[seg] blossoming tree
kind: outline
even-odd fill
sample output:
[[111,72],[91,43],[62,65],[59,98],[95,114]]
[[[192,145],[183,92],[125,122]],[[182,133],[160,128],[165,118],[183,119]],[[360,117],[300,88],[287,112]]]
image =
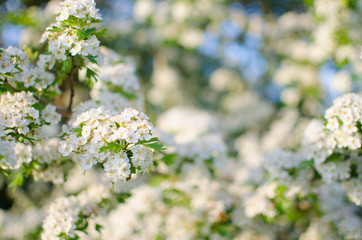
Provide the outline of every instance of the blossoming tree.
[[7,239],[233,239],[237,240],[252,239],[362,239],[362,109],[361,84],[362,62],[360,57],[362,5],[358,1],[322,0],[309,1],[301,8],[281,13],[279,4],[274,15],[254,6],[233,1],[203,0],[145,0],[99,1],[97,7],[94,0],[51,1],[46,5],[7,13],[0,25],[6,34],[7,22],[24,26],[19,46],[0,47],[0,239]]

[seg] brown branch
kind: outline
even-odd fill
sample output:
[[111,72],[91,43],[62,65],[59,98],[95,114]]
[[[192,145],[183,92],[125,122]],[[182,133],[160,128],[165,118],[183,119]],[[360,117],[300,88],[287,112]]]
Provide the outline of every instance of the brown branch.
[[[69,106],[68,108],[56,107],[56,111],[64,117],[69,119],[71,117],[72,113],[72,112],[73,111],[69,110]],[[12,86],[8,81],[6,77],[4,84],[8,86],[15,92],[21,92],[21,91]],[[49,103],[45,101],[34,95],[32,96],[42,104],[44,105],[48,105]],[[74,97],[74,93],[73,91],[73,95]]]
[[70,112],[68,108],[58,107],[56,108],[56,112],[62,115],[62,117],[70,119],[72,115],[72,114],[71,110]]
[[72,67],[70,73],[70,81],[71,87],[70,92],[71,90],[70,94],[70,98],[68,108],[67,108],[70,113],[72,110],[73,99],[75,94],[74,89],[74,72],[76,69],[76,65],[74,65],[74,59],[72,56]]
[[14,92],[20,92],[20,90],[19,90],[14,87],[9,83],[7,78],[5,78],[4,84],[11,88]]

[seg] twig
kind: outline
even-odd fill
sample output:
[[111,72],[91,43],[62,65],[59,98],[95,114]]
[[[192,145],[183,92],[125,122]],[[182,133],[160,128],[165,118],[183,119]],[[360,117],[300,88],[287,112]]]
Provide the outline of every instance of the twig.
[[72,110],[71,112],[68,108],[58,107],[56,109],[57,113],[61,114],[64,118],[66,118],[70,119],[72,115]]
[[[72,113],[72,112],[69,108],[56,107],[56,111],[64,117],[69,119],[71,117]],[[12,86],[8,81],[6,77],[4,84],[8,86],[15,92],[21,92],[21,91]],[[40,102],[40,103],[44,105],[48,105],[49,103],[45,101],[34,95],[32,96]],[[74,93],[73,91],[73,95],[74,97]],[[74,83],[73,84],[74,86]]]
[[8,86],[15,92],[21,92],[18,90],[9,83],[7,78],[5,78],[4,84]]
[[72,62],[72,67],[70,73],[70,81],[71,87],[70,92],[71,90],[70,94],[70,98],[69,103],[67,110],[71,112],[72,111],[72,107],[73,99],[75,94],[74,89],[74,72],[76,69],[76,67],[73,62],[74,60],[73,56],[72,59],[73,57]]

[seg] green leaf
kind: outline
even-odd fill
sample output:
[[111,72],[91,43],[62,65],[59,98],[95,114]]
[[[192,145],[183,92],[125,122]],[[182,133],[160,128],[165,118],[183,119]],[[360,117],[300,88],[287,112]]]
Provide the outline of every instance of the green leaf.
[[167,166],[171,166],[174,163],[177,158],[177,155],[175,154],[165,154],[165,156],[161,159],[163,163],[164,162]]
[[115,196],[117,200],[118,203],[125,203],[126,199],[132,196],[131,193],[118,193],[120,194],[115,194]]
[[77,136],[77,137],[81,137],[82,128],[76,128],[72,130],[69,131],[71,132],[78,133]]
[[87,37],[86,33],[79,29],[78,31],[77,29],[77,35],[79,40],[83,40],[87,38]]
[[87,78],[91,80],[93,78],[97,83],[97,79],[96,76],[98,76],[97,73],[95,73],[92,69],[88,68],[87,67],[86,76]]
[[88,55],[87,57],[90,62],[96,64],[97,64],[97,61],[95,60],[96,56],[92,56]]
[[62,82],[68,75],[64,73],[60,73],[56,76],[55,80],[55,84],[56,83],[60,85]]
[[128,93],[121,89],[120,88],[119,93],[125,97],[129,100],[135,99],[137,96],[134,94]]
[[11,75],[9,75],[1,73],[0,75],[6,78],[14,79],[15,78]]
[[91,21],[91,23],[100,23],[104,21],[101,20],[92,18]]
[[62,32],[63,30],[63,29],[56,26],[52,26],[52,29],[50,30],[47,31],[59,32]]
[[63,65],[61,71],[63,73],[64,73],[68,74],[70,71],[72,67],[72,58],[68,57],[67,58],[63,63]]
[[142,144],[157,151],[163,150],[167,150],[164,147],[164,146],[157,137],[155,137],[148,140],[139,141],[137,144]]
[[12,87],[10,87],[5,84],[0,84],[0,91],[1,93],[8,92],[13,93],[14,91],[10,88]]
[[23,175],[21,171],[20,171],[18,172],[17,172],[15,176],[10,183],[9,186],[13,188],[13,191],[15,191],[17,187],[22,185],[23,183]]
[[38,102],[38,103],[33,104],[32,107],[40,111],[44,109],[45,109],[45,105],[42,104]]
[[109,32],[108,31],[108,29],[103,29],[99,31],[94,34],[98,37],[104,37],[111,38],[111,36],[105,33]]
[[104,146],[99,149],[101,153],[102,152],[107,151],[111,151],[111,150],[115,152],[116,153],[120,153],[122,151],[123,147],[121,144],[113,142],[109,143],[107,143],[107,146]]
[[149,140],[146,140],[138,141],[138,144],[146,144],[154,142],[159,142],[160,141],[158,137],[154,137]]
[[101,233],[101,229],[104,227],[98,224],[96,224],[95,228],[97,232]]
[[92,27],[94,28],[90,28],[85,31],[85,33],[87,36],[92,35],[96,32],[96,28]]
[[71,132],[73,132],[77,133],[82,132],[82,128],[76,128],[72,130],[69,131]]
[[165,150],[164,145],[160,143],[150,143],[152,144],[147,144],[148,147],[152,148],[157,151],[164,150]]
[[313,167],[314,163],[314,162],[313,160],[309,160],[307,161],[303,161],[298,168],[300,170],[304,170],[310,167]]

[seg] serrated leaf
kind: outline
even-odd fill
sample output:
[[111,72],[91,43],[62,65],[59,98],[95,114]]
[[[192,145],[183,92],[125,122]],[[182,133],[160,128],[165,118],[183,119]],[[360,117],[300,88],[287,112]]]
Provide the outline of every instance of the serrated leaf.
[[314,162],[313,160],[309,160],[307,161],[303,161],[298,168],[300,170],[304,170],[310,167],[313,167],[314,163]]
[[83,30],[78,29],[77,31],[77,35],[79,40],[82,40],[87,38],[87,34],[86,36],[85,32],[81,31]]
[[101,233],[101,229],[104,227],[98,224],[96,224],[95,228],[97,232]]
[[104,37],[111,38],[111,36],[105,33],[109,32],[108,31],[108,29],[103,29],[99,31],[94,34],[98,37]]
[[68,74],[70,71],[72,67],[72,58],[68,57],[67,58],[63,63],[63,65],[61,71],[63,73],[64,73]]
[[89,35],[93,35],[96,31],[96,28],[92,27],[94,28],[90,28],[85,31],[85,34],[89,36]]
[[92,70],[93,69],[87,68],[86,74],[87,78],[91,80],[93,78],[97,83],[97,79],[96,76],[98,76],[97,73]]
[[137,96],[134,94],[129,93],[124,91],[123,89],[119,89],[118,92],[129,100],[135,99]]
[[140,144],[145,144],[155,142],[159,142],[160,141],[158,137],[154,137],[149,140],[144,140],[137,142]]
[[148,147],[152,148],[157,151],[164,150],[164,145],[160,143],[150,143],[152,144],[147,144]]
[[62,79],[65,79],[68,75],[64,73],[61,73],[57,75],[55,79],[55,82],[58,84],[62,84],[60,83],[64,80]]
[[23,179],[24,181],[23,175],[21,171],[20,171],[18,172],[17,172],[15,176],[10,183],[9,186],[13,188],[13,191],[15,191],[17,187],[22,185],[23,183]]
[[14,79],[14,77],[12,75],[4,74],[1,73],[0,75],[6,78]]
[[87,57],[90,62],[96,64],[97,64],[97,61],[94,59],[97,57],[93,56],[89,56],[89,54]]
[[0,84],[0,91],[1,93],[5,92],[9,92],[13,93],[14,92],[13,89],[5,84]]
[[101,153],[102,152],[109,150],[112,150],[116,152],[117,153],[121,152],[123,148],[122,149],[122,145],[119,144],[114,142],[110,142],[112,143],[107,143],[107,146],[104,146],[99,149]]
[[64,30],[55,26],[54,25],[52,29],[48,29],[47,31],[52,32],[61,32]]
[[77,133],[82,132],[82,128],[75,128],[72,130],[70,130],[70,132],[74,132]]
[[81,135],[82,131],[82,128],[76,128],[72,130],[69,131],[71,132],[78,133],[77,136],[77,137],[81,137],[82,133]]
[[91,21],[93,23],[100,23],[104,21],[100,20],[92,18]]
[[38,103],[33,104],[32,107],[36,109],[37,110],[41,111],[41,110],[45,109],[46,106],[38,102]]

